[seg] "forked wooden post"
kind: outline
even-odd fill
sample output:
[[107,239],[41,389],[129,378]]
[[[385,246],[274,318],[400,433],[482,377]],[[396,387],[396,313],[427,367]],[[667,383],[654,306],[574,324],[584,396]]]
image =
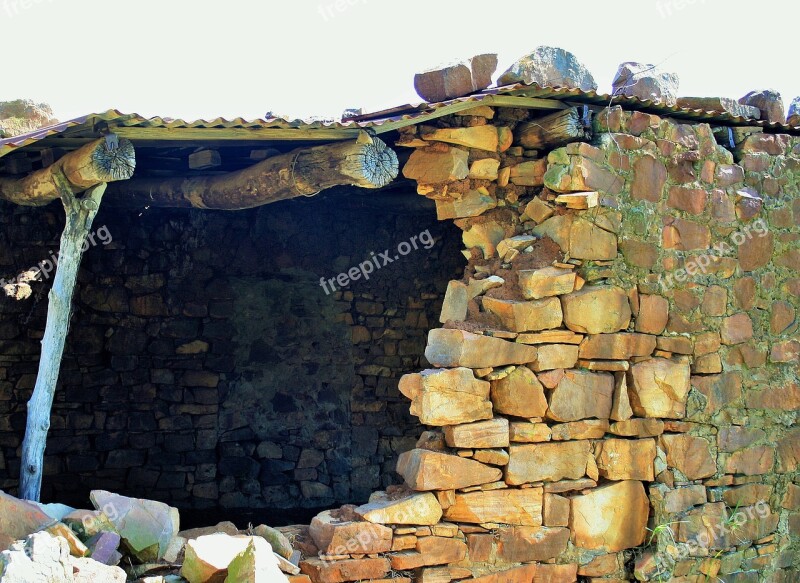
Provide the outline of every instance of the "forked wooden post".
[[27,410],[27,426],[22,448],[19,496],[24,499],[38,501],[41,489],[46,441],[49,428],[51,411],[68,330],[73,296],[84,244],[100,205],[106,186],[102,183],[88,190],[83,198],[76,198],[64,177],[56,174],[56,180],[66,214],[66,223],[61,239],[57,267],[49,297],[47,316],[36,383]]

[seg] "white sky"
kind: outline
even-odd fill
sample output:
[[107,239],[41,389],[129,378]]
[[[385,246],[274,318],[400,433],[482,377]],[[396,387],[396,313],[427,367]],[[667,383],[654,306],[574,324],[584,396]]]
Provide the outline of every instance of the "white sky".
[[113,108],[126,112],[194,119],[202,117],[262,117],[267,110],[299,116],[317,115],[338,116],[346,107],[363,107],[368,111],[419,101],[413,89],[413,74],[432,66],[483,52],[499,52],[498,75],[514,61],[539,45],[557,46],[573,52],[590,69],[603,92],[608,92],[618,64],[629,60],[658,64],[681,77],[681,95],[742,97],[750,89],[775,88],[782,93],[786,106],[800,93],[800,80],[797,76],[797,34],[781,25],[793,21],[794,3],[786,0],[580,0],[542,3],[532,0],[287,0],[0,0],[0,37],[4,48],[0,67],[0,100],[27,98],[50,103],[60,120]]

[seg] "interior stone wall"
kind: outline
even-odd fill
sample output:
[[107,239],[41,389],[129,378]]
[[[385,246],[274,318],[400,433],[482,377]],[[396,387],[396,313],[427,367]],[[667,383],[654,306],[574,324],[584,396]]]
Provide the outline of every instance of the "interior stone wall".
[[[342,191],[235,213],[153,209],[137,212],[103,208],[95,221],[96,243],[87,250],[80,273],[74,312],[47,446],[43,499],[82,503],[93,488],[162,500],[183,508],[313,508],[366,498],[371,491],[397,481],[394,469],[397,454],[412,446],[420,429],[407,413],[396,385],[401,375],[422,365],[425,336],[439,312],[446,281],[464,268],[452,228],[436,222],[433,205],[405,204],[410,195],[376,195]],[[28,300],[0,297],[0,489],[13,492],[17,484],[19,451],[25,424],[25,406],[34,384],[46,311],[48,282],[39,282]],[[3,203],[0,215],[0,277],[9,279],[57,251],[63,211],[56,205],[31,210]],[[421,248],[334,293],[326,294],[318,283],[428,229],[434,244]]]

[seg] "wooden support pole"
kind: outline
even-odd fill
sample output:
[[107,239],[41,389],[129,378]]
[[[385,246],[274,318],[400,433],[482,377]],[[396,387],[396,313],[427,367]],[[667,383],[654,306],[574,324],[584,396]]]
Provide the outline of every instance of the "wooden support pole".
[[78,149],[68,153],[51,165],[20,179],[0,178],[0,198],[22,205],[33,206],[43,206],[63,196],[56,182],[58,176],[63,179],[62,187],[74,195],[100,184],[120,180],[127,180],[132,176],[135,168],[135,151],[130,141],[111,135],[89,143]]
[[53,174],[66,214],[66,224],[61,238],[57,269],[49,296],[47,317],[35,387],[27,408],[27,426],[22,448],[19,497],[38,502],[41,489],[45,449],[53,401],[69,325],[74,290],[85,241],[90,230],[106,188],[105,182],[95,186],[81,198],[76,198],[72,190],[73,183],[64,176]]
[[330,187],[348,185],[366,188],[380,188],[390,183],[397,176],[399,169],[397,155],[381,140],[363,132],[357,140],[297,149],[292,152],[272,157],[243,170],[215,176],[134,179],[110,185],[106,204],[130,206],[149,206],[233,210],[250,208],[301,196],[310,196]]

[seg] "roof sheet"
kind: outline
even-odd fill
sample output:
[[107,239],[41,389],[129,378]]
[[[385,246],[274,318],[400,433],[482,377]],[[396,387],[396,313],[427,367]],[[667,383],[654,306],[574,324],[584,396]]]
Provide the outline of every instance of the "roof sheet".
[[745,118],[724,112],[682,108],[628,96],[606,94],[565,87],[544,87],[537,85],[516,84],[490,89],[457,99],[436,103],[408,104],[343,120],[298,119],[290,120],[276,117],[248,120],[239,117],[231,120],[221,117],[209,120],[202,119],[191,121],[161,117],[147,118],[137,114],[126,114],[116,110],[90,114],[40,129],[30,133],[0,140],[0,157],[53,136],[65,137],[82,136],[94,131],[98,124],[106,123],[110,128],[140,128],[165,130],[160,139],[170,139],[169,130],[180,129],[260,129],[305,130],[304,139],[313,140],[315,132],[319,131],[318,139],[344,139],[366,128],[381,133],[434,118],[456,109],[464,109],[471,104],[491,103],[501,97],[523,97],[554,101],[557,107],[558,102],[582,103],[602,106],[611,104],[687,120],[713,122],[729,125],[749,125],[790,133],[800,132],[800,127]]

